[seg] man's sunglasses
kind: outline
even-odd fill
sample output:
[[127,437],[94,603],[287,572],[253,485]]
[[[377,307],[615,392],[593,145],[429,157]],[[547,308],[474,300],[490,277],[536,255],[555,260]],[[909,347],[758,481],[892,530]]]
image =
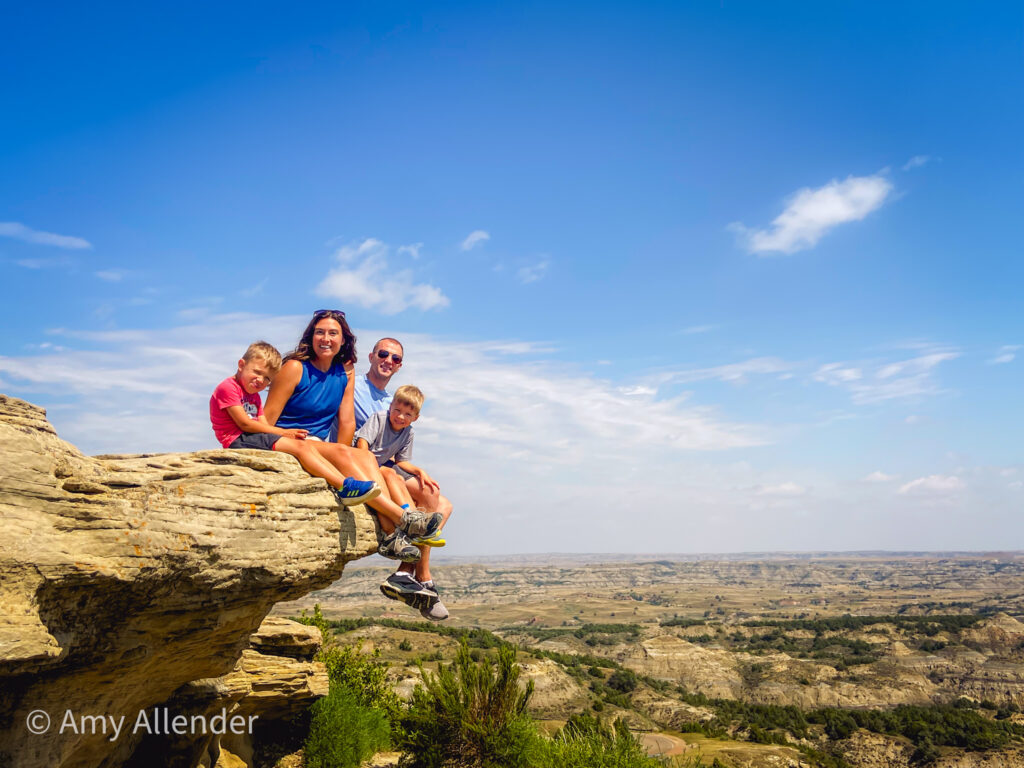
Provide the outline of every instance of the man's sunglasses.
[[381,349],[377,351],[377,357],[382,360],[386,359],[390,356],[393,363],[397,364],[401,364],[403,359],[401,355],[389,353],[387,350]]

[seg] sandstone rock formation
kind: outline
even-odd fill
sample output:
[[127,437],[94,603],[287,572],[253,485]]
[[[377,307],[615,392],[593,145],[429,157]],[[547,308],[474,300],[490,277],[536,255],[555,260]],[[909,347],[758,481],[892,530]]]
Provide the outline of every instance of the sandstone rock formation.
[[[221,677],[235,669],[253,633],[276,602],[300,596],[338,580],[347,561],[370,554],[376,547],[375,522],[363,507],[339,507],[322,480],[309,477],[292,457],[267,452],[216,450],[177,454],[87,457],[57,436],[41,408],[0,394],[0,521],[0,765],[48,768],[125,765],[146,734],[130,731],[140,711],[160,706],[192,681]],[[51,723],[45,734],[32,734],[29,724],[40,730],[44,722],[42,711]],[[124,726],[114,738],[113,723],[124,717]]]

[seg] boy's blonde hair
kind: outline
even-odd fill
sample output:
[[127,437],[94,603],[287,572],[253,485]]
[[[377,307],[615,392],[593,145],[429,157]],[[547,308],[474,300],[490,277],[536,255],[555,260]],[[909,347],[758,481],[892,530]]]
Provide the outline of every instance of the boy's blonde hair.
[[403,385],[396,390],[393,397],[393,401],[406,404],[412,406],[418,414],[425,399],[421,390],[415,386],[411,385]]
[[253,358],[260,358],[271,369],[276,372],[281,369],[282,361],[280,353],[273,345],[261,340],[250,344],[242,358],[244,361],[248,362]]

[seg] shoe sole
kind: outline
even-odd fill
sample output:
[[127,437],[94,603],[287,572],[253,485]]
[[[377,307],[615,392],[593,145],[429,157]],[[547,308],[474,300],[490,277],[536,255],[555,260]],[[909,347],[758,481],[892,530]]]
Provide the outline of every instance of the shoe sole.
[[374,499],[381,494],[381,490],[379,486],[374,488],[362,495],[355,497],[340,499],[339,500],[344,506],[350,506],[360,504]]
[[386,558],[400,561],[404,563],[417,563],[421,558],[421,554],[418,549],[414,549],[404,554],[386,554],[378,550],[378,554]]
[[442,538],[431,538],[429,539],[411,539],[411,542],[415,545],[419,546],[442,547],[446,546],[446,540]]
[[380,590],[384,596],[403,603],[418,610],[429,609],[438,598],[433,598],[421,592],[411,593],[402,591],[386,583],[380,585]]

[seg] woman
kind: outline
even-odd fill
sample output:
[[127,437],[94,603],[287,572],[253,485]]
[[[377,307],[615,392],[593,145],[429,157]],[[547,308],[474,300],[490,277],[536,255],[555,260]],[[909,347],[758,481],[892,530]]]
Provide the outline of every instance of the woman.
[[[404,510],[387,496],[386,486],[373,455],[350,447],[355,428],[353,402],[353,367],[356,356],[354,335],[347,324],[344,312],[337,310],[318,310],[304,331],[295,349],[288,354],[270,389],[264,411],[268,423],[283,428],[308,429],[310,443],[319,454],[345,475],[375,482],[382,491],[381,495],[366,502],[381,515],[379,522],[387,535],[398,529],[400,535],[388,536],[380,551],[381,555],[409,562],[419,560],[420,552],[407,537],[431,538],[440,526],[440,515],[428,516],[416,511]],[[334,419],[338,422],[337,442],[327,442]]]

